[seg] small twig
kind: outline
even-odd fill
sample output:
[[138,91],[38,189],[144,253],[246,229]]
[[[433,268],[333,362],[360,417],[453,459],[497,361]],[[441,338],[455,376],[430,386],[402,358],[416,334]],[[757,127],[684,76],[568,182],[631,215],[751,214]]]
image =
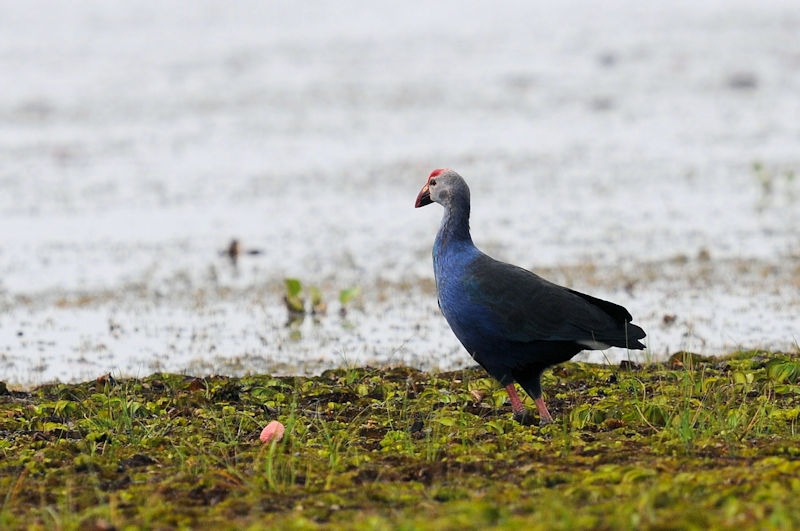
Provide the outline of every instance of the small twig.
[[635,404],[634,406],[644,422],[655,432],[658,432],[658,429],[653,426],[646,418],[641,410],[638,405]]
[[6,504],[12,503],[15,499],[22,487],[22,483],[25,478],[29,472],[30,469],[24,468],[21,472],[10,493],[6,500]]
[[[762,410],[761,408],[757,408],[753,416],[753,417],[745,428],[741,435],[739,436],[738,440],[741,441],[753,426]],[[767,395],[767,401],[769,401],[771,397],[771,389]]]

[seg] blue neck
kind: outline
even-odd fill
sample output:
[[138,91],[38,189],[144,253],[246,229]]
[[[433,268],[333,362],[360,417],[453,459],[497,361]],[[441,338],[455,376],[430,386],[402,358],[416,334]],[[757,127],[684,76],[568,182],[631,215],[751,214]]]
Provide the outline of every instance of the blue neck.
[[437,282],[437,286],[441,287],[441,282],[446,272],[454,274],[474,258],[479,252],[473,244],[469,230],[469,205],[446,206],[441,226],[434,242],[433,251],[434,270]]
[[473,246],[469,228],[470,205],[468,204],[460,204],[450,205],[446,207],[440,228],[435,241],[434,249],[441,248],[446,248],[452,245],[460,246],[466,244],[469,246]]

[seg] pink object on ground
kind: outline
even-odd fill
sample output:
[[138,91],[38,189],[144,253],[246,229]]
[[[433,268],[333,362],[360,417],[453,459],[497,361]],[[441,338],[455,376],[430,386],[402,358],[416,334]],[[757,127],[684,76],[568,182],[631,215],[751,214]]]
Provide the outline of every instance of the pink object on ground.
[[262,431],[260,435],[260,439],[264,444],[271,442],[274,438],[275,442],[280,441],[283,437],[285,430],[285,428],[281,422],[277,421],[271,421]]

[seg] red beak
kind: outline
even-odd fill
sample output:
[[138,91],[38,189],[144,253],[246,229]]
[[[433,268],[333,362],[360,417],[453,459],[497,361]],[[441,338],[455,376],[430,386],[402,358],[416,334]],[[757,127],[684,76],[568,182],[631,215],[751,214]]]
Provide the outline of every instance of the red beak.
[[415,204],[415,208],[417,208],[433,203],[430,196],[429,185],[426,183],[417,196]]

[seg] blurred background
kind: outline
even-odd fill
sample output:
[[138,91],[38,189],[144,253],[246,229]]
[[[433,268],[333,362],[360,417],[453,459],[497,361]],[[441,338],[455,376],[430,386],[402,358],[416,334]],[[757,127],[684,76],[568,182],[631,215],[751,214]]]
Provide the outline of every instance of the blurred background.
[[[717,355],[739,348],[797,349],[800,326],[800,13],[795,2],[762,0],[644,4],[634,1],[548,3],[514,2],[175,2],[139,3],[99,0],[72,4],[44,1],[2,3],[0,33],[0,377],[21,384],[93,378],[100,374],[143,375],[159,370],[193,373],[311,373],[334,366],[402,363],[424,368],[455,368],[472,364],[437,310],[430,252],[441,214],[438,205],[415,211],[413,201],[432,168],[452,167],[465,176],[473,191],[473,240],[485,251],[563,284],[624,304],[648,333],[649,359],[681,350]],[[615,349],[580,359],[616,361],[629,353]],[[227,252],[236,238],[239,254]]]

